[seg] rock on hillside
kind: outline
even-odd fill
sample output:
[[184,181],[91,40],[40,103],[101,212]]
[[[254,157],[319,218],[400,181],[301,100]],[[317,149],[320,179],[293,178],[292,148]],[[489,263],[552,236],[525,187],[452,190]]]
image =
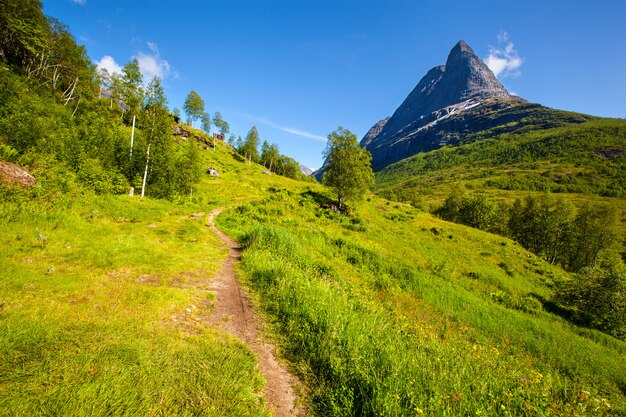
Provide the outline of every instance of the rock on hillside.
[[388,121],[389,121],[390,117],[386,117],[378,122],[373,126],[369,130],[361,141],[361,147],[365,147],[370,144],[372,140],[378,136],[385,126]]
[[4,184],[17,184],[23,187],[30,187],[36,185],[37,181],[29,172],[20,166],[9,162],[0,161],[0,182]]

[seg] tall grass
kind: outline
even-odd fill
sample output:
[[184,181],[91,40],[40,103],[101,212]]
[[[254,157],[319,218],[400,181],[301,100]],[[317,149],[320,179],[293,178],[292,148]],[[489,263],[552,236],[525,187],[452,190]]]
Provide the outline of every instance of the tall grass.
[[[273,319],[283,347],[311,387],[313,408],[321,415],[529,415],[606,415],[624,408],[624,343],[596,332],[583,331],[542,310],[540,302],[531,293],[549,294],[550,277],[526,271],[526,266],[536,262],[536,269],[555,275],[559,272],[534,258],[523,260],[527,253],[506,240],[420,215],[403,207],[369,205],[350,220],[320,213],[305,195],[279,191],[260,202],[238,207],[220,216],[220,224],[239,237],[244,246],[243,267],[253,288],[259,293],[260,303]],[[474,246],[465,246],[452,258],[446,248],[467,241],[475,241]],[[416,252],[402,249],[408,240],[422,252],[421,257],[434,259],[434,263],[414,257]],[[343,227],[356,222],[363,227],[357,230]],[[434,221],[437,234],[428,226]],[[280,218],[274,215],[274,210],[281,210]],[[506,260],[507,268],[496,266]],[[466,275],[466,267],[475,274]]]
[[209,284],[227,253],[205,223],[206,218],[192,218],[188,215],[201,208],[193,204],[177,205],[163,201],[85,195],[74,199],[56,198],[51,203],[15,197],[4,201],[0,211],[0,340],[0,415],[13,416],[48,415],[111,415],[252,416],[267,415],[261,395],[263,384],[254,355],[240,342],[210,329],[207,321],[212,301]]

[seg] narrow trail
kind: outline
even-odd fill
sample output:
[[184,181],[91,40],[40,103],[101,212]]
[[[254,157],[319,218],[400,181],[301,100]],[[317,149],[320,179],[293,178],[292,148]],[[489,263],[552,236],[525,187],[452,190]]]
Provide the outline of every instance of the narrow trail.
[[219,208],[212,211],[209,215],[208,222],[213,231],[218,235],[229,249],[229,254],[220,271],[215,278],[211,281],[211,285],[216,294],[216,304],[211,314],[211,322],[243,341],[258,356],[260,369],[266,381],[264,395],[274,413],[274,417],[285,417],[298,416],[302,414],[302,410],[296,407],[296,398],[293,387],[297,380],[275,358],[273,352],[273,345],[263,340],[259,330],[259,321],[245,292],[242,291],[236,276],[235,265],[241,258],[241,247],[234,241],[215,226],[214,219],[223,210]]

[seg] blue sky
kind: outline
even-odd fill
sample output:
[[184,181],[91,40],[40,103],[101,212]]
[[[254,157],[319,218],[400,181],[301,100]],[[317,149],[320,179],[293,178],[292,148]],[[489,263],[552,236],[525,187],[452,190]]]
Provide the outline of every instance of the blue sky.
[[266,0],[155,1],[44,0],[44,12],[68,24],[78,42],[85,45],[92,60],[113,69],[137,57],[146,76],[157,74],[163,79],[171,108],[181,107],[187,92],[194,89],[204,98],[207,112],[220,111],[235,134],[244,136],[252,125],[257,125],[261,138],[277,144],[282,152],[315,169],[321,165],[326,136],[340,125],[354,132],[360,139],[372,125],[393,112],[430,68],[445,63],[448,51],[463,38],[480,57],[488,61],[505,87],[523,98],[556,108],[610,117],[626,118],[626,1],[522,1],[512,0],[474,1]]

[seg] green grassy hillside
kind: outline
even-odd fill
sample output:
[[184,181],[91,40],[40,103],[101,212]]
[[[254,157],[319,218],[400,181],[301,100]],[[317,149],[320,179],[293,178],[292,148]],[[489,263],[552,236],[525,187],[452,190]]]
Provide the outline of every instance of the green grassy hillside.
[[[215,182],[205,181],[203,194],[173,202],[124,196],[97,196],[81,190],[73,194],[59,193],[55,179],[33,169],[42,185],[29,191],[2,186],[2,204],[0,210],[0,334],[0,415],[216,415],[249,416],[265,415],[264,402],[260,395],[263,384],[253,354],[238,340],[212,329],[207,320],[213,301],[210,282],[228,253],[207,226],[204,212],[226,201],[254,198],[256,193],[252,183],[232,188],[228,180],[219,180],[221,192],[214,193]],[[236,177],[252,175],[252,170],[234,159],[228,146],[220,144],[205,160]]]
[[626,184],[626,121],[619,119],[595,119],[586,122],[539,130],[520,128],[511,133],[493,134],[488,138],[466,137],[467,144],[454,147],[447,147],[431,152],[419,154],[387,167],[376,174],[376,192],[383,196],[402,201],[423,201],[432,206],[440,204],[455,186],[462,185],[469,189],[485,191],[500,199],[511,200],[526,193],[551,192],[566,195],[575,202],[589,198],[596,201],[610,201],[625,208]]
[[2,186],[2,264],[0,324],[3,328],[0,403],[1,414],[93,414],[93,404],[104,404],[95,414],[155,414],[232,415],[263,415],[262,384],[252,353],[239,342],[212,329],[205,320],[212,304],[209,280],[227,253],[198,214],[216,207],[231,207],[218,218],[218,224],[245,245],[241,272],[287,359],[305,382],[306,400],[315,415],[497,415],[603,415],[626,410],[624,370],[625,344],[600,332],[579,328],[546,311],[542,304],[551,298],[554,283],[567,278],[566,273],[536,257],[508,239],[443,221],[408,206],[373,197],[347,217],[324,208],[333,196],[322,186],[261,173],[262,167],[245,162],[221,141],[216,148],[200,152],[202,165],[216,167],[220,177],[203,176],[192,195],[173,202],[117,196],[96,196],[77,189],[73,194],[61,193],[35,169],[43,185],[30,191]]

